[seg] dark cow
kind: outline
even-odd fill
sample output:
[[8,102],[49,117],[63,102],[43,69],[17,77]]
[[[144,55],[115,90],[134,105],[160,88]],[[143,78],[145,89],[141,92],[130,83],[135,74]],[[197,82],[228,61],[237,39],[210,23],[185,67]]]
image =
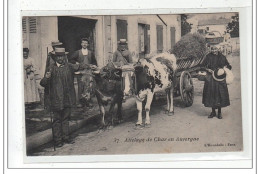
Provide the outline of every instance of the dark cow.
[[[89,97],[93,94],[96,96],[102,117],[101,124],[101,128],[105,128],[106,126],[113,125],[114,121],[113,115],[113,111],[116,104],[117,104],[117,111],[116,115],[117,117],[117,121],[120,123],[122,120],[122,106],[123,94],[121,86],[121,82],[122,70],[118,68],[117,69],[111,61],[109,64],[104,67],[99,71],[93,71],[91,76],[90,74],[86,69],[85,73],[81,73],[87,75],[82,78],[83,79],[86,86],[87,86],[83,92],[82,97],[85,102],[89,101],[91,97]],[[109,104],[107,103],[110,103],[110,105],[108,113],[106,115],[105,106]],[[106,125],[105,118],[109,121]],[[93,78],[93,80],[90,79]],[[106,117],[104,116],[107,115]]]
[[[136,97],[136,101],[138,113],[138,120],[135,126],[142,127],[143,123],[142,122],[142,101],[147,99],[145,107],[146,114],[145,125],[149,127],[151,125],[149,111],[150,113],[150,106],[155,92],[165,90],[167,95],[167,109],[168,115],[173,115],[174,111],[173,102],[173,95],[175,84],[176,79],[175,72],[177,67],[176,64],[176,59],[174,55],[169,53],[161,53],[149,59],[139,59],[139,65],[134,66],[135,76],[135,82],[134,82]],[[124,81],[124,95],[129,95],[131,87],[130,80],[129,76],[125,76]]]
[[83,91],[81,95],[80,101],[83,106],[91,106],[92,104],[92,99],[95,95],[95,90],[94,92],[95,87],[95,83],[94,79],[93,70],[91,69],[87,69],[80,71],[82,75],[82,79],[81,77]]

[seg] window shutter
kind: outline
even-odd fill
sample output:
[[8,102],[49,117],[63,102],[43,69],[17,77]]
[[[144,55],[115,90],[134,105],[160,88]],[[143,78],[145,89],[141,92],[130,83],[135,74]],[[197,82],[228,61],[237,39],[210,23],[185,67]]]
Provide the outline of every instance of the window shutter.
[[125,20],[119,20],[118,18],[117,23],[117,40],[119,41],[121,39],[126,39],[127,41],[127,21]]
[[36,17],[29,17],[29,32],[32,33],[37,33],[37,22]]
[[175,40],[175,30],[176,32],[175,27],[171,27],[170,29],[171,37],[171,48],[172,50],[174,46],[176,41]]
[[27,33],[27,27],[26,18],[23,18],[22,21],[22,27],[23,33]]
[[161,53],[163,50],[163,26],[161,25],[157,25],[156,29],[157,27],[157,49],[158,53]]
[[148,35],[148,30],[150,30],[150,25],[145,25],[145,30],[144,34],[145,40],[145,54],[150,54],[150,35]]

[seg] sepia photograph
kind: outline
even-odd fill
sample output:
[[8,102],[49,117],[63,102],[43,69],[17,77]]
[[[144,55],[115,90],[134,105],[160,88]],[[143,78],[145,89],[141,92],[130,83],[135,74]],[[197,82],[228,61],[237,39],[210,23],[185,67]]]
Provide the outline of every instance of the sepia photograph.
[[22,33],[24,110],[24,121],[26,152],[26,156],[55,156],[88,155],[166,154],[217,152],[240,152],[244,151],[243,140],[240,59],[239,12],[227,12],[223,13],[199,13],[165,14],[102,15],[46,16],[21,16]]

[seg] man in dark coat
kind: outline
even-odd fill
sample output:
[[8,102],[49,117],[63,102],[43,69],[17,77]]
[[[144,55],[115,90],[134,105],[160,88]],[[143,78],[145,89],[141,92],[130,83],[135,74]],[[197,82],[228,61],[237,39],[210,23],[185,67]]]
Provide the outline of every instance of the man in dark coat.
[[130,64],[128,63],[133,63],[132,56],[130,52],[127,48],[127,43],[126,39],[120,39],[120,41],[118,43],[118,48],[113,55],[113,62],[120,66]]
[[[45,73],[46,75],[46,73],[50,67],[51,66],[54,64],[55,64],[54,57],[55,54],[53,54],[55,49],[56,48],[60,48],[63,43],[58,40],[57,41],[53,41],[51,42],[52,48],[53,50],[49,52],[48,53],[46,62]],[[50,103],[49,86],[46,86],[44,89],[44,108],[48,111],[50,111]]]
[[69,136],[69,119],[71,112],[71,107],[75,104],[75,100],[74,77],[73,73],[81,69],[88,68],[88,65],[84,64],[75,64],[67,63],[66,59],[66,55],[65,48],[56,48],[54,54],[55,64],[52,64],[47,71],[44,78],[41,80],[40,84],[44,87],[49,86],[50,102],[50,108],[53,113],[53,120],[52,124],[53,128],[53,134],[54,140],[56,147],[61,147],[65,143],[72,143],[73,141]]
[[203,92],[203,96],[202,103],[203,103],[205,107],[211,107],[212,111],[208,118],[212,118],[217,115],[215,109],[218,109],[218,113],[217,117],[222,120],[221,107],[225,107],[230,105],[229,95],[227,86],[225,78],[219,80],[215,78],[214,74],[212,73],[216,72],[220,72],[217,70],[221,70],[223,71],[223,75],[225,75],[223,69],[225,66],[230,69],[232,68],[225,56],[218,52],[218,48],[216,46],[212,46],[211,49],[211,53],[208,54],[205,59],[202,65],[204,67],[203,69],[208,71],[205,82]]
[[[94,55],[92,51],[88,49],[89,41],[87,38],[83,38],[82,37],[81,42],[82,49],[75,51],[70,58],[69,61],[70,62],[75,64],[76,63],[84,63],[89,65],[94,69],[96,68],[97,62]],[[78,86],[78,97],[79,101],[81,99],[84,87],[83,88],[84,83],[83,85],[81,78],[82,80],[82,75],[79,71],[77,75],[76,74]],[[79,103],[77,106],[78,107],[82,107],[82,104]]]

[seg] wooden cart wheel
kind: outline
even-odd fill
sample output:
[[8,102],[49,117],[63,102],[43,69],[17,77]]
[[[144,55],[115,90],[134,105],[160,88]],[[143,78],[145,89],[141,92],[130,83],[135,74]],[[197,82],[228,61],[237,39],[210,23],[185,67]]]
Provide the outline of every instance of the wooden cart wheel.
[[194,94],[194,88],[192,78],[189,72],[185,71],[184,70],[181,74],[180,79],[180,90],[181,98],[186,107],[188,107],[192,105],[193,104]]

